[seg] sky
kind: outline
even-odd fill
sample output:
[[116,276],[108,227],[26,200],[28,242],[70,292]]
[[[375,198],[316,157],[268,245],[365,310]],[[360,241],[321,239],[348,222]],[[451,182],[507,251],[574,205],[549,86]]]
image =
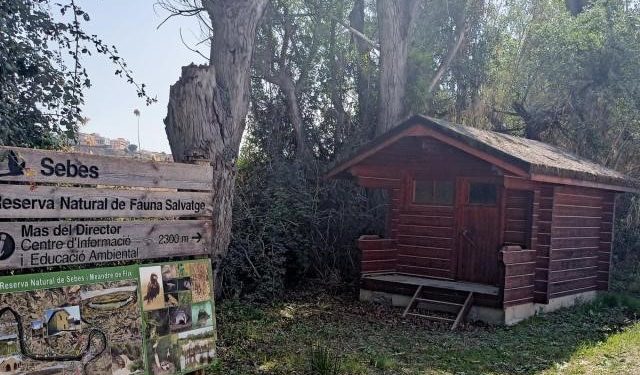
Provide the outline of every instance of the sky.
[[[89,117],[89,122],[79,130],[85,133],[97,133],[110,138],[122,137],[137,145],[137,119],[133,113],[134,109],[140,109],[140,143],[144,150],[170,152],[163,122],[166,112],[170,86],[180,77],[181,67],[192,63],[203,64],[204,59],[184,46],[180,37],[180,29],[186,42],[192,47],[199,41],[200,31],[196,18],[174,17],[157,29],[158,25],[165,19],[168,13],[156,5],[156,0],[81,0],[76,2],[90,15],[91,20],[85,24],[85,32],[92,34],[97,34],[105,43],[116,46],[120,56],[125,59],[136,80],[147,85],[147,91],[150,96],[157,97],[158,102],[147,107],[143,98],[138,98],[135,87],[127,83],[124,79],[114,75],[115,67],[106,56],[94,54],[83,61],[92,82],[92,87],[85,92],[84,116]],[[202,45],[201,49],[207,56],[206,46]]]

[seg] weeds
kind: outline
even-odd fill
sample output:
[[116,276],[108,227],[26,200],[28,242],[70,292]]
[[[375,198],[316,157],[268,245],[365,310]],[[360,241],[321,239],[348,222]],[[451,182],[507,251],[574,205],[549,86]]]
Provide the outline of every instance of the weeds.
[[311,375],[340,375],[341,363],[340,357],[325,346],[314,345],[309,351],[307,355],[308,368]]

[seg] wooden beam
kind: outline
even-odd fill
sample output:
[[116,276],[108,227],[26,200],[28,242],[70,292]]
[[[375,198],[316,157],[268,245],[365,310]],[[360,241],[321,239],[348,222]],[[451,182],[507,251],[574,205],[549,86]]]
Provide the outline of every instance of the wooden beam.
[[207,162],[202,165],[154,161],[129,158],[96,155],[76,152],[64,152],[0,146],[0,181],[20,182],[29,183],[66,183],[70,184],[121,186],[200,190],[209,191],[213,189],[213,169]]
[[421,285],[419,286],[418,286],[414,294],[404,311],[402,315],[403,318],[406,317],[406,316],[420,294],[420,293],[422,290],[423,286]]
[[[406,136],[405,132],[401,132],[375,145],[370,148],[363,151],[352,158],[340,164],[333,168],[325,175],[325,179],[330,179],[335,177],[339,174],[347,170],[361,162],[370,156],[380,151]],[[418,127],[421,126],[417,124],[414,126]]]
[[504,188],[512,190],[527,190],[532,191],[536,188],[536,184],[527,178],[512,176],[504,176]]
[[552,176],[532,173],[530,176],[530,180],[541,182],[562,185],[569,185],[585,187],[604,190],[609,190],[623,192],[640,193],[640,189],[629,186],[616,185],[575,179],[566,177]]
[[461,322],[465,319],[472,305],[473,301],[474,293],[470,292],[467,297],[464,303],[453,324],[451,328],[452,331],[456,329]]

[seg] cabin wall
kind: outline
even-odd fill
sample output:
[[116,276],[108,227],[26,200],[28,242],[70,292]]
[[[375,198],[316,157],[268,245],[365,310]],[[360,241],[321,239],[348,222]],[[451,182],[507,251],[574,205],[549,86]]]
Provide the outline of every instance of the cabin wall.
[[568,186],[559,186],[554,188],[551,234],[551,249],[549,257],[549,267],[547,295],[548,299],[604,288],[604,276],[608,282],[609,259],[611,250],[613,209],[611,194],[600,190]]
[[551,239],[551,232],[553,215],[554,199],[554,187],[549,185],[544,185],[534,190],[534,201],[533,208],[536,215],[531,217],[534,221],[537,232],[535,248],[537,252],[535,278],[534,301],[540,303],[547,303],[549,296],[548,292],[549,282],[548,278],[549,274]]
[[597,270],[598,276],[596,280],[598,290],[608,290],[610,281],[610,273],[612,262],[612,257],[614,233],[615,203],[616,195],[614,192],[603,192],[602,201],[602,217],[600,225],[600,239],[598,255],[598,268]]
[[520,246],[524,249],[531,249],[532,214],[533,192],[524,190],[519,190],[507,189],[505,192],[505,207],[504,212],[505,216],[504,233],[503,239],[504,245]]
[[454,278],[454,250],[455,242],[454,237],[455,229],[454,206],[421,206],[421,209],[410,209],[404,208],[399,211],[400,223],[397,236],[398,248],[398,259],[397,270],[401,272],[423,276],[450,279]]
[[421,276],[448,279],[454,279],[456,272],[456,237],[455,202],[450,205],[426,205],[413,203],[413,186],[414,180],[426,179],[456,181],[456,177],[496,177],[496,169],[490,165],[463,152],[430,138],[406,138],[374,155],[351,170],[358,177],[358,181],[362,186],[387,189],[389,196],[386,237],[397,240],[397,256],[396,271]]

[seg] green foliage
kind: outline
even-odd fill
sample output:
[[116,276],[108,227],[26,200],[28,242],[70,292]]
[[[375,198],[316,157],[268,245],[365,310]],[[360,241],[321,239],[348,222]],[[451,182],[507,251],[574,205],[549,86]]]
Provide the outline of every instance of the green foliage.
[[326,346],[315,345],[308,351],[307,356],[308,370],[310,375],[339,375],[341,367],[341,360],[339,356],[334,353]]
[[73,1],[56,2],[48,0],[4,0],[0,6],[0,99],[0,144],[28,147],[52,148],[59,147],[75,136],[78,126],[86,120],[82,116],[81,107],[84,102],[83,91],[91,85],[88,74],[82,65],[82,57],[94,53],[106,55],[116,67],[116,75],[123,77],[136,86],[139,97],[144,98],[150,103],[156,100],[147,96],[144,84],[137,84],[133,79],[130,71],[114,46],[109,46],[96,36],[85,33],[82,27],[91,17]]
[[606,293],[599,296],[593,304],[594,308],[602,308],[613,309],[617,308],[626,309],[630,313],[640,313],[640,300],[627,294],[621,293]]
[[394,367],[395,364],[393,360],[390,356],[382,354],[374,354],[376,355],[372,355],[370,360],[370,364],[374,367],[381,370],[388,370]]
[[205,373],[208,374],[222,374],[222,363],[219,358],[214,360],[214,361],[205,368]]
[[223,264],[225,295],[230,296],[245,295],[253,300],[266,301],[282,296],[286,287],[297,284],[305,277],[317,277],[330,284],[354,280],[358,270],[358,252],[355,246],[355,238],[364,233],[372,233],[376,211],[370,207],[363,190],[343,181],[322,181],[318,169],[306,167],[295,160],[291,161],[280,158],[266,161],[259,160],[265,155],[245,155],[239,167],[234,209],[232,242]]

